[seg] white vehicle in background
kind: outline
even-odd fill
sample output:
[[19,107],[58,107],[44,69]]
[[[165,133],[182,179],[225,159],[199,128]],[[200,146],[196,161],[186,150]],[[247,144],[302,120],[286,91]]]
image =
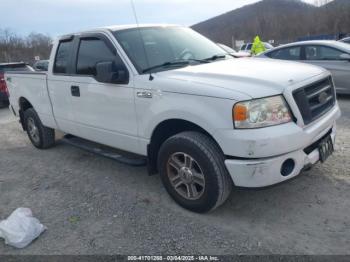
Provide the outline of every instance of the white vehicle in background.
[[338,41],[345,43],[350,44],[350,37],[345,37],[347,38],[344,38]]
[[223,44],[218,43],[219,46],[229,54],[236,58],[252,57],[251,56],[251,55],[245,52],[238,52],[234,50],[234,49]]
[[36,61],[33,66],[34,70],[37,71],[42,71],[46,72],[48,69],[49,61],[47,60],[38,60],[40,61]]
[[[251,55],[251,51],[253,44],[254,43],[247,43],[242,45],[239,51],[241,53],[246,53],[250,55]],[[265,46],[266,50],[270,50],[274,48],[272,45],[266,42],[263,42],[264,46]]]
[[303,169],[324,161],[332,154],[336,131],[336,120],[340,114],[330,73],[318,67],[288,62],[259,59],[234,59],[214,43],[189,28],[162,25],[114,26],[66,35],[55,41],[50,59],[48,72],[6,73],[5,76],[10,95],[10,107],[19,120],[34,146],[42,150],[55,145],[55,129],[67,134],[66,139],[79,139],[126,151],[134,156],[147,159],[149,174],[159,173],[165,188],[175,201],[183,207],[196,212],[207,212],[216,208],[225,202],[234,186],[256,188],[269,186],[296,177]]

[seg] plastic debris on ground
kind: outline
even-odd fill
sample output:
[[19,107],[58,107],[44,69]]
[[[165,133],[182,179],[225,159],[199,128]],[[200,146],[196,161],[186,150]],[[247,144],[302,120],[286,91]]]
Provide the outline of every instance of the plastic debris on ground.
[[47,228],[41,224],[39,220],[33,217],[32,211],[28,208],[18,208],[6,219],[0,222],[0,238],[3,238],[5,240],[5,244],[18,248],[23,248],[27,246],[34,240],[42,234]]

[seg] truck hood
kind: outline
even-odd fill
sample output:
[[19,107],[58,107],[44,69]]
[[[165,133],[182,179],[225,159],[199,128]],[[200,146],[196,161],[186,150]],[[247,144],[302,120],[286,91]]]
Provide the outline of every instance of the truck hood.
[[[205,95],[211,94],[202,94],[210,89],[219,97],[227,96],[228,91],[255,98],[280,94],[288,87],[296,84],[300,82],[324,73],[325,69],[301,63],[257,58],[245,58],[241,59],[231,59],[205,64],[190,66],[184,68],[158,73],[163,77],[174,80],[183,81],[188,83],[192,83],[193,88],[188,89],[188,84],[186,90],[182,90],[186,93]],[[207,88],[200,89],[198,86],[206,86]],[[210,86],[215,88],[208,88]]]

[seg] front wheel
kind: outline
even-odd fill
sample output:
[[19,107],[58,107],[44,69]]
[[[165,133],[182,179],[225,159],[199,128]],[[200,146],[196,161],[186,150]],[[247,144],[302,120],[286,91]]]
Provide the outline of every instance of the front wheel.
[[34,146],[40,149],[44,149],[52,147],[55,143],[55,130],[44,126],[41,121],[35,110],[32,108],[29,109],[27,109],[24,113],[24,120],[23,118],[25,128],[27,132],[29,138]]
[[165,141],[159,152],[158,161],[159,168],[162,181],[166,189],[172,198],[181,206],[189,210],[200,213],[204,213],[213,210],[224,203],[230,194],[233,186],[232,180],[224,164],[224,155],[215,142],[210,138],[202,133],[194,132],[183,132],[172,137]]

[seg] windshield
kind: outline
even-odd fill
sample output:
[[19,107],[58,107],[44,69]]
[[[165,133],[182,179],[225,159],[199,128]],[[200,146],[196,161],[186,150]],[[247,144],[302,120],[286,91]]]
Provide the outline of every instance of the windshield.
[[[113,33],[116,38],[140,74],[147,72],[151,68],[153,72],[163,71],[185,66],[200,64],[201,60],[209,59],[215,56],[218,57],[228,54],[213,42],[203,36],[188,28],[178,27],[148,27],[146,28],[139,28],[116,31]],[[178,63],[176,62],[187,62],[189,63]],[[225,59],[230,56],[224,56]],[[212,59],[213,62],[218,59]],[[168,66],[161,66],[166,64]]]
[[336,48],[337,47],[338,47],[344,51],[348,53],[350,53],[350,45],[348,43],[342,42],[334,42]]
[[348,38],[344,38],[338,41],[341,41],[339,42],[350,43],[350,37],[346,37]]
[[267,43],[263,43],[266,49],[273,49],[274,48],[271,44]]

